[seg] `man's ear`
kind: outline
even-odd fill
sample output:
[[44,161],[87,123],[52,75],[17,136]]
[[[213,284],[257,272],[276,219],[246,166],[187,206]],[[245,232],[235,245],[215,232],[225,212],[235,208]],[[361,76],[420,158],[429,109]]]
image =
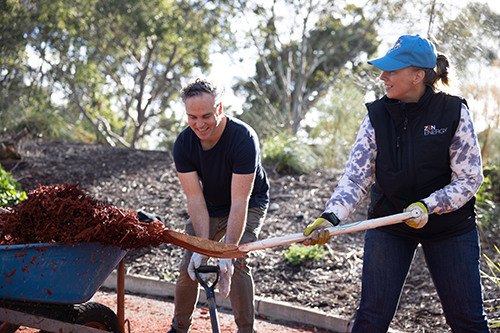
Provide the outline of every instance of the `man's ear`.
[[217,111],[219,115],[221,115],[223,111],[223,109],[222,102],[220,102],[218,106],[218,110]]

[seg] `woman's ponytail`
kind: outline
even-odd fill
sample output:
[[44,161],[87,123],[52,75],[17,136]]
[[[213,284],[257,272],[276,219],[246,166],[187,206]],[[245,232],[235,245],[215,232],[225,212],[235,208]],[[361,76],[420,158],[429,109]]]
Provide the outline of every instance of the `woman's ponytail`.
[[[429,86],[431,86],[434,91],[439,90],[449,90],[445,88],[451,88],[451,85],[453,82],[454,75],[452,69],[451,63],[448,57],[444,54],[438,53],[435,69],[422,69],[425,73],[424,83]],[[439,86],[441,86],[446,89],[439,89]]]

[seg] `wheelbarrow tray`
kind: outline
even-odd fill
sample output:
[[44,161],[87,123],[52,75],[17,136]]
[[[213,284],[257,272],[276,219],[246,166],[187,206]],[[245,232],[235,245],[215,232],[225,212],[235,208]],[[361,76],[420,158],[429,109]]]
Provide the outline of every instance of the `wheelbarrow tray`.
[[64,304],[77,304],[87,302],[96,292],[127,252],[119,247],[105,245],[95,242],[89,243],[81,242],[70,245],[54,243],[13,245],[14,246],[0,246],[0,265],[1,269],[0,286],[0,298],[23,301]]

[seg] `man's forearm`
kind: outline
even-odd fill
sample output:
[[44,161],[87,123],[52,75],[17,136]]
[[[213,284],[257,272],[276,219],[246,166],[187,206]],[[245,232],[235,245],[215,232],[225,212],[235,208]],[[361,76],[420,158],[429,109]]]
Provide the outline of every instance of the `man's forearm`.
[[232,203],[231,208],[230,215],[229,213],[225,242],[229,244],[233,244],[238,245],[244,232],[246,226],[248,205],[248,201],[243,202],[236,202]]
[[210,227],[209,216],[205,201],[201,202],[202,201],[193,201],[188,202],[188,212],[195,231],[197,237],[206,238],[204,239],[209,239],[209,231]]

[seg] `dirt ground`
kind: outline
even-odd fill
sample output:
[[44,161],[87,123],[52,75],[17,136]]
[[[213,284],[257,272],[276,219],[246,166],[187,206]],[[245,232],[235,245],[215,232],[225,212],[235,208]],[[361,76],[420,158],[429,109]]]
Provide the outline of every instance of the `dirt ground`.
[[[168,333],[174,312],[173,299],[169,298],[146,296],[148,295],[138,295],[126,294],[124,302],[125,308],[125,323],[124,328],[126,333]],[[286,322],[267,319],[256,316],[256,326],[259,333],[329,333],[328,330],[318,328],[303,324]],[[213,332],[209,308],[201,305],[196,308],[193,317],[193,324],[191,328],[191,332],[196,333],[206,333]],[[217,322],[219,326],[220,332],[229,333],[237,333],[237,327],[235,323],[231,312],[223,309],[217,309]],[[115,292],[101,288],[89,302],[96,302],[111,308],[116,314],[117,310],[117,296]],[[15,333],[39,333],[39,329],[21,326]]]
[[[58,141],[39,141],[27,140],[20,143],[19,151],[22,161],[1,162],[4,169],[10,172],[26,192],[40,185],[71,184],[78,183],[94,197],[114,206],[155,215],[162,219],[168,229],[182,231],[188,215],[184,196],[177,177],[170,152],[136,150]],[[257,295],[306,307],[345,318],[353,318],[359,301],[363,248],[363,231],[350,234],[335,236],[325,247],[327,254],[321,261],[297,267],[287,265],[282,252],[287,246],[253,252],[248,259],[252,267]],[[309,175],[292,175],[280,174],[268,170],[271,186],[271,207],[260,235],[261,239],[300,232],[321,213],[341,174],[339,170],[323,169]],[[418,250],[401,298],[400,306],[390,328],[406,332],[449,332],[440,304],[420,250]],[[157,247],[131,251],[126,255],[125,272],[153,277],[169,281],[175,281],[183,249],[168,244]],[[500,318],[500,311],[489,307],[500,307],[499,287],[484,279],[484,289],[485,305],[489,319]],[[487,232],[482,232],[482,251],[491,258],[498,257],[493,245],[495,241]],[[346,221],[351,222],[366,219],[366,202]],[[482,260],[482,271],[489,273],[486,260]]]

